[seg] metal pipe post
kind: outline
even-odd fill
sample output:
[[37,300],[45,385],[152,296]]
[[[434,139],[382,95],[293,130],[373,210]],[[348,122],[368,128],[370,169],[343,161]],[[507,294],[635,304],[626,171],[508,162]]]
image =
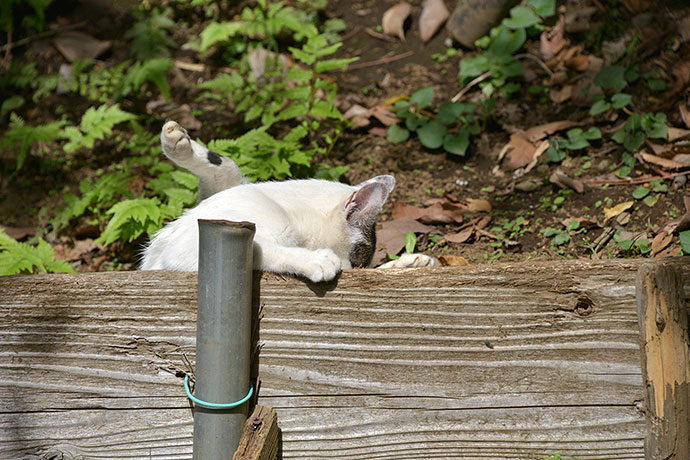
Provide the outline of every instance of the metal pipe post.
[[[247,222],[232,222],[221,220],[199,220],[198,310],[195,396],[202,401],[214,403],[228,403],[240,400],[249,392],[250,384],[251,311],[254,224]],[[238,446],[242,433],[243,424],[247,417],[247,403],[232,409],[211,409],[196,405],[194,411],[194,430],[193,459],[198,460],[231,460]]]

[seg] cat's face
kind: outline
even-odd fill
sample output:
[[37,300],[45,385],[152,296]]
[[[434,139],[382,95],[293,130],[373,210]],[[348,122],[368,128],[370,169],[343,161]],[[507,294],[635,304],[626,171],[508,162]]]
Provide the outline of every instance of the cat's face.
[[345,203],[344,208],[351,244],[348,258],[352,267],[366,267],[370,265],[376,250],[376,218],[383,206],[388,196],[394,187],[395,181],[392,176],[386,175],[375,177],[358,185],[356,190]]

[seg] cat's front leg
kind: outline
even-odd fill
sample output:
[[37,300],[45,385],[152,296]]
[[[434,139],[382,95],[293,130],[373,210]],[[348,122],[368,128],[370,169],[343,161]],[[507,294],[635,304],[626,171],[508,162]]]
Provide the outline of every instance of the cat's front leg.
[[425,267],[440,266],[439,262],[436,258],[424,254],[414,253],[413,254],[405,253],[397,259],[385,263],[377,268],[404,268]]
[[235,162],[230,159],[212,151],[191,139],[186,130],[175,121],[169,121],[164,124],[161,134],[161,143],[164,154],[179,166],[188,170],[200,178],[199,201],[223,190],[246,183]]
[[330,249],[322,249],[312,250],[296,247],[287,247],[270,244],[263,244],[255,242],[254,267],[264,271],[302,276],[313,282],[329,281],[335,278],[342,268],[342,260]]

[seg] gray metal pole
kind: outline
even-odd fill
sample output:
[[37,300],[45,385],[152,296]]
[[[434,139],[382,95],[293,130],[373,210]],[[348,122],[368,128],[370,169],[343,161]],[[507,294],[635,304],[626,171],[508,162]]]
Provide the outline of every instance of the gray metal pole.
[[[254,224],[246,222],[238,223],[220,220],[199,220],[198,310],[195,397],[203,401],[214,403],[229,403],[240,400],[248,394],[250,382],[251,310]],[[210,409],[196,405],[194,411],[194,430],[193,459],[198,460],[231,460],[238,446],[241,437],[243,424],[247,417],[247,403],[232,409]]]

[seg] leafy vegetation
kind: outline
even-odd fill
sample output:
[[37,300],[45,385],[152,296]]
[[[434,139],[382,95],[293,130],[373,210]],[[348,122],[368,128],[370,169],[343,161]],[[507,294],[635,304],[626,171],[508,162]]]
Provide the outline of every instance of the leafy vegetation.
[[[147,101],[157,93],[167,101],[171,96],[169,73],[173,67],[172,52],[181,46],[172,36],[179,23],[173,19],[178,10],[197,6],[174,3],[165,8],[146,3],[133,10],[134,23],[123,35],[130,44],[131,57],[114,64],[87,59],[74,61],[68,73],[41,75],[37,63],[12,62],[7,73],[0,76],[0,91],[13,94],[1,102],[0,117],[8,116],[8,123],[0,141],[0,149],[15,149],[15,171],[22,170],[31,156],[43,159],[44,168],[55,168],[95,154],[105,147],[121,154],[121,159],[109,164],[114,155],[104,155],[103,167],[81,181],[77,190],[62,190],[62,202],[56,210],[45,208],[39,214],[50,217],[43,233],[57,234],[81,222],[98,228],[97,244],[139,243],[197,202],[198,178],[185,171],[174,170],[161,156],[157,138],[158,120],[141,110],[139,101]],[[213,18],[199,35],[184,46],[204,56],[216,53],[220,69],[213,78],[198,82],[199,99],[221,111],[230,107],[243,117],[243,134],[237,137],[235,129],[223,131],[208,145],[215,151],[232,157],[250,180],[282,179],[297,176],[312,176],[336,180],[348,167],[329,167],[322,164],[348,123],[334,104],[338,86],[324,73],[345,68],[353,59],[335,59],[331,56],[341,47],[337,33],[345,28],[340,19],[321,23],[317,4],[294,6],[262,0],[244,8],[236,20],[222,21],[223,12],[202,1]],[[76,120],[62,109],[60,118],[43,124],[25,121],[24,115],[47,97],[54,97],[60,91],[92,102]],[[36,245],[8,246],[0,258],[20,271],[53,270],[43,239]],[[27,32],[42,30],[45,10],[51,1],[30,2],[35,15],[23,15]],[[16,27],[18,2],[9,2],[0,9],[0,26],[5,33]],[[19,263],[17,257],[36,251],[43,257]],[[127,122],[132,135],[118,135],[117,126]],[[133,188],[142,175],[150,180]]]
[[0,275],[9,275],[21,273],[48,272],[53,272],[72,273],[73,270],[69,263],[55,259],[55,253],[51,245],[41,238],[39,238],[36,247],[26,243],[18,242],[10,237],[0,228]]

